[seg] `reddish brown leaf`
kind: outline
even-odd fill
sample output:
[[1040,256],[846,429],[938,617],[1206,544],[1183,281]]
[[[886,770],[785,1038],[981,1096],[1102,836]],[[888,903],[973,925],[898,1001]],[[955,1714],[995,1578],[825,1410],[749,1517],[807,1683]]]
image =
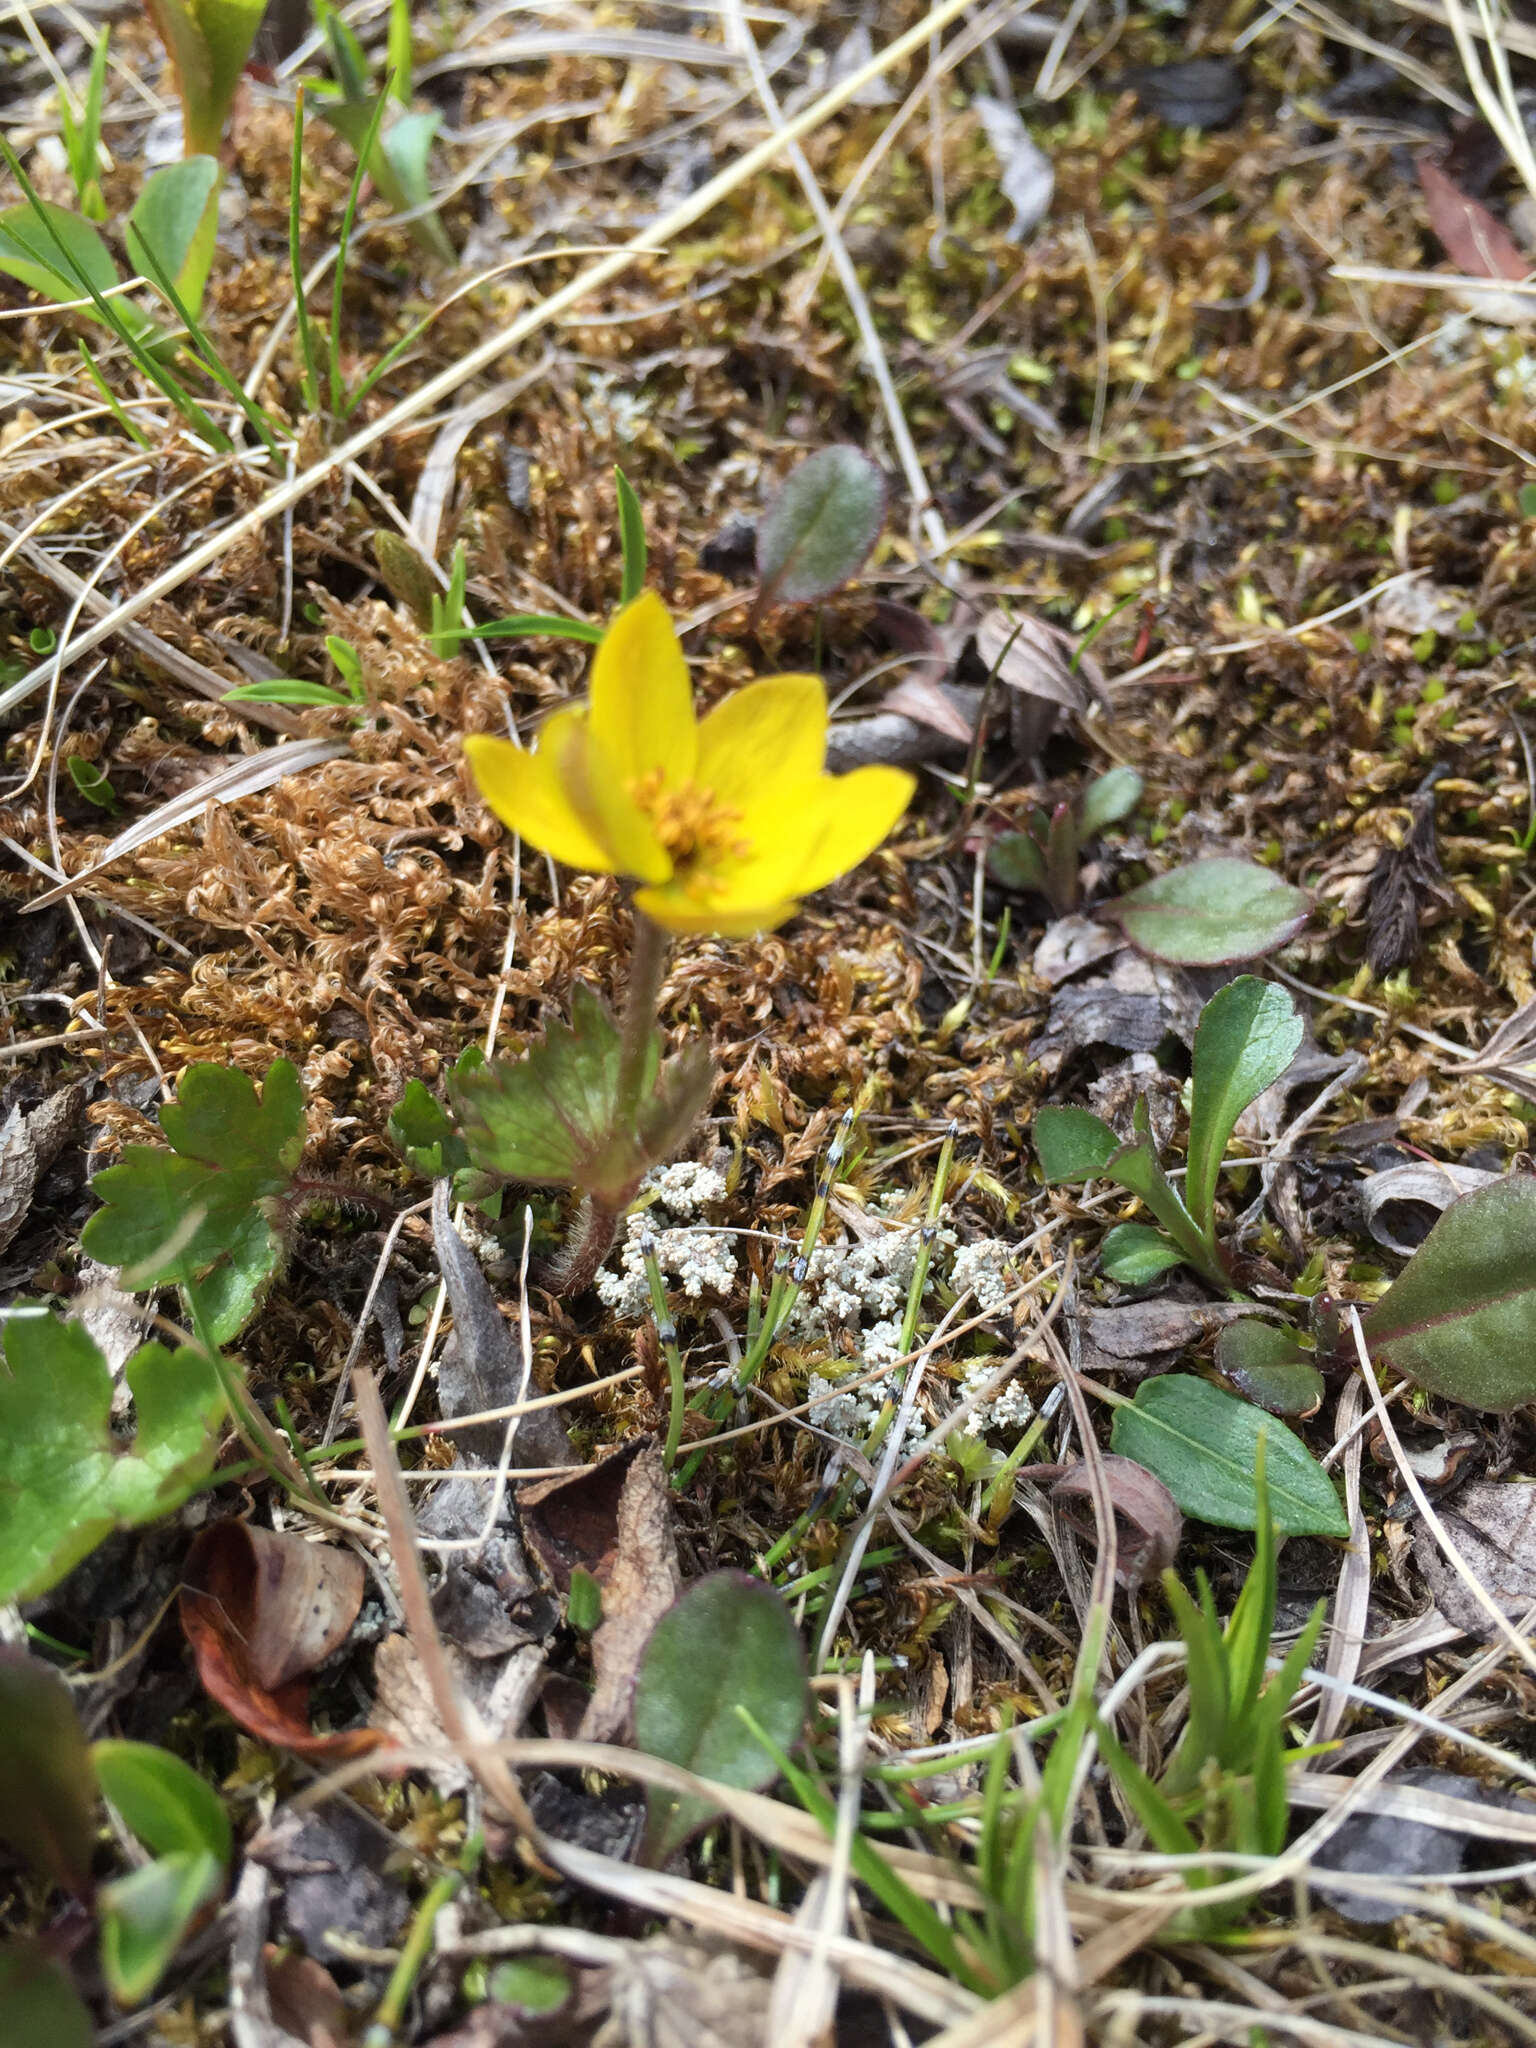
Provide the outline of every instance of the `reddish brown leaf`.
[[579,1566],[606,1588],[617,1555],[619,1503],[631,1464],[651,1438],[638,1438],[593,1465],[579,1468],[569,1475],[529,1482],[517,1488],[518,1511],[526,1547],[558,1592],[568,1594],[573,1571]]
[[1416,167],[1432,227],[1450,259],[1464,275],[1478,278],[1523,279],[1530,267],[1508,233],[1485,207],[1462,192],[1436,160],[1427,155],[1419,157]]
[[618,1740],[627,1728],[638,1662],[655,1625],[676,1600],[681,1588],[671,1510],[671,1496],[660,1447],[652,1444],[631,1464],[618,1505],[615,1561],[604,1592],[603,1619],[591,1640],[595,1685],[579,1734],[586,1740]]
[[222,1522],[201,1531],[190,1550],[179,1597],[180,1616],[205,1691],[244,1728],[260,1740],[313,1757],[339,1758],[363,1754],[388,1742],[378,1730],[366,1728],[316,1735],[309,1724],[307,1683],[296,1675],[271,1688],[262,1684],[253,1663],[251,1645],[260,1635],[261,1580],[249,1531],[236,1522]]
[[264,1969],[274,2022],[306,2048],[345,2048],[350,2038],[349,2016],[344,2000],[330,1972],[314,1959],[291,1952],[286,1953],[269,1943],[263,1950]]
[[[1183,1517],[1171,1493],[1160,1479],[1133,1459],[1110,1454],[1102,1459],[1103,1471],[1117,1521],[1116,1580],[1134,1590],[1146,1577],[1167,1568],[1174,1561],[1182,1535]],[[1064,1473],[1051,1490],[1052,1503],[1069,1510],[1091,1497],[1092,1488],[1087,1465],[1080,1462]]]

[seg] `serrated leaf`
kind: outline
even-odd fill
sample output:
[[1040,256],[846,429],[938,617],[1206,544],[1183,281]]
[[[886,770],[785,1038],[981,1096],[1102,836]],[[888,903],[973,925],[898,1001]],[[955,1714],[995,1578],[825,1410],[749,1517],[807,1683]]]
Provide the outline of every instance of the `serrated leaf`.
[[1143,791],[1142,777],[1133,769],[1119,764],[1089,784],[1081,800],[1079,823],[1080,838],[1087,840],[1130,814],[1139,802]]
[[1016,832],[1003,835],[993,842],[987,854],[987,869],[992,878],[1003,887],[1023,891],[1043,892],[1046,878],[1045,860],[1041,849],[1027,832]]
[[1377,1363],[1440,1396],[1480,1409],[1504,1413],[1536,1399],[1536,1181],[1516,1176],[1458,1199],[1445,1210],[1400,1276],[1362,1320],[1370,1355]]
[[[800,1739],[808,1701],[805,1655],[790,1611],[776,1590],[742,1573],[721,1570],[694,1582],[655,1626],[641,1657],[633,1699],[636,1747],[721,1784],[743,1789],[761,1789],[777,1775],[775,1763],[735,1711],[744,1707],[778,1748],[788,1750]],[[655,1790],[648,1797],[647,1847],[652,1861],[664,1860],[714,1809],[708,1801]]]
[[17,2044],[46,2044],[46,2048],[92,2048],[97,2038],[95,2022],[61,1965],[35,1941],[20,1940],[0,1946],[0,2039]]
[[1100,1267],[1105,1276],[1121,1285],[1134,1287],[1147,1285],[1167,1271],[1185,1263],[1184,1254],[1160,1231],[1144,1224],[1127,1223],[1114,1226],[1105,1236],[1100,1249]]
[[1132,944],[1157,959],[1183,965],[1214,965],[1249,960],[1273,951],[1295,937],[1310,916],[1309,898],[1261,866],[1241,859],[1221,857],[1191,863],[1149,881],[1107,906],[1107,914],[1117,921]]
[[97,1820],[92,1761],[68,1685],[57,1672],[15,1645],[0,1646],[0,1838],[40,1876],[83,1899],[89,1897]]
[[648,1169],[671,1155],[707,1102],[712,1073],[706,1049],[697,1046],[661,1066],[659,1034],[652,1034],[642,1085],[642,1110],[626,1123],[618,1098],[623,1050],[618,1026],[597,995],[579,983],[573,993],[571,1023],[556,1023],[519,1062],[493,1062],[450,1079],[450,1099],[473,1166],[513,1181],[578,1187],[611,1208],[623,1207]]
[[136,1404],[138,1431],[131,1447],[124,1446],[111,1427],[112,1380],[107,1365],[84,1328],[54,1316],[13,1316],[6,1326],[6,1373],[0,1376],[0,1441],[7,1449],[0,1481],[0,1601],[31,1597],[48,1589],[115,1528],[134,1526],[169,1512],[204,1483],[212,1467],[225,1398],[208,1359],[188,1348],[173,1354],[155,1342],[144,1346],[127,1362],[126,1379]]
[[1184,1200],[1191,1217],[1208,1233],[1213,1226],[1215,1185],[1226,1147],[1241,1115],[1290,1065],[1302,1041],[1304,1026],[1292,996],[1279,986],[1252,976],[1240,976],[1216,993],[1201,1011],[1194,1042],[1191,1118]]
[[102,1888],[98,1896],[102,1969],[115,2001],[124,2006],[139,2004],[154,1989],[196,1916],[222,1889],[224,1870],[217,1858],[197,1851],[165,1855]]
[[1032,1134],[1044,1176],[1049,1183],[1083,1180],[1102,1174],[1122,1148],[1122,1142],[1110,1126],[1090,1111],[1074,1107],[1046,1106],[1036,1112]]
[[203,1305],[215,1343],[229,1342],[248,1318],[281,1259],[281,1242],[259,1205],[288,1189],[306,1142],[302,1086],[291,1062],[275,1060],[259,1096],[251,1078],[239,1070],[201,1063],[185,1071],[176,1101],[161,1108],[161,1126],[175,1150],[128,1145],[120,1162],[97,1175],[92,1186],[104,1205],[86,1224],[81,1243],[93,1258],[121,1269],[131,1286],[204,1283]]
[[206,1854],[227,1867],[231,1855],[232,1835],[229,1818],[216,1792],[204,1778],[169,1750],[138,1742],[106,1739],[93,1744],[90,1754],[100,1788],[132,1833],[154,1854]]
[[229,1171],[248,1171],[259,1177],[261,1193],[276,1193],[285,1188],[304,1152],[305,1126],[302,1085],[297,1069],[285,1058],[274,1060],[258,1097],[255,1081],[241,1069],[209,1063],[194,1064],[183,1074],[175,1101],[165,1104],[159,1114],[162,1130],[177,1153]]
[[757,563],[763,602],[804,603],[822,599],[848,581],[864,564],[878,540],[885,516],[886,486],[879,468],[856,447],[837,444],[810,455],[787,476],[757,527]]
[[1169,1374],[1142,1382],[1131,1405],[1116,1409],[1111,1437],[1113,1451],[1136,1460],[1160,1477],[1185,1513],[1221,1526],[1251,1529],[1258,1526],[1254,1474],[1259,1437],[1264,1436],[1270,1505],[1276,1527],[1286,1533],[1347,1537],[1349,1528],[1332,1481],[1298,1439],[1281,1421],[1193,1376]]
[[1317,1412],[1325,1392],[1324,1379],[1310,1356],[1301,1349],[1288,1329],[1255,1319],[1226,1325],[1219,1333],[1215,1351],[1215,1366],[1243,1397],[1271,1413],[1304,1419]]

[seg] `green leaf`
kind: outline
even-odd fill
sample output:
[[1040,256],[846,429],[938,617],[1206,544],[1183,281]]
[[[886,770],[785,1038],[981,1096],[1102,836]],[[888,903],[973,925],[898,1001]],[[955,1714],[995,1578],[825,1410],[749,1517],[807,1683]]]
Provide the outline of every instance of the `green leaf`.
[[857,573],[872,552],[883,526],[886,506],[886,484],[878,467],[856,447],[838,444],[813,453],[790,472],[757,526],[757,564],[763,602],[805,603],[823,599]]
[[46,2048],[92,2048],[98,2036],[91,2015],[60,1964],[45,1951],[39,1942],[19,1940],[0,1945],[0,2039],[17,2044],[46,2044]]
[[[70,1689],[58,1672],[15,1645],[0,1646],[0,1838],[40,1876],[81,1899],[89,1899],[97,1820],[94,1777],[88,1749]],[[0,2039],[27,2039],[0,2032]]]
[[602,1001],[580,983],[573,992],[571,1024],[556,1023],[519,1062],[494,1062],[450,1078],[450,1098],[473,1165],[509,1180],[579,1187],[607,1206],[620,1209],[631,1198],[646,1170],[671,1156],[707,1102],[713,1077],[707,1049],[697,1045],[661,1066],[659,1034],[652,1034],[642,1086],[642,1108],[626,1128],[619,1097],[623,1052],[619,1030]]
[[172,1960],[193,1919],[222,1890],[224,1870],[217,1858],[198,1851],[165,1855],[102,1888],[98,1898],[102,1968],[113,1997],[124,2006],[136,2005],[149,1995]]
[[1436,1394],[1474,1408],[1505,1413],[1536,1399],[1536,1180],[1514,1176],[1454,1201],[1442,1214],[1401,1275],[1362,1320],[1370,1355],[1377,1363]]
[[1050,1183],[1088,1179],[1102,1174],[1122,1148],[1121,1140],[1109,1125],[1088,1110],[1074,1107],[1043,1106],[1036,1114],[1032,1128],[1035,1145],[1045,1179]]
[[1273,951],[1295,937],[1311,914],[1308,897],[1256,863],[1221,856],[1177,868],[1142,885],[1106,907],[1132,943],[1155,958],[1177,964],[1210,965],[1244,961]]
[[463,634],[463,639],[487,639],[542,636],[571,639],[594,645],[599,644],[604,636],[604,628],[588,622],[557,615],[535,614],[521,614],[483,624]]
[[123,282],[101,236],[90,222],[57,206],[42,201],[22,203],[0,211],[0,270],[53,303],[68,303],[88,296],[82,279],[104,294]]
[[1286,1425],[1198,1378],[1172,1373],[1142,1382],[1131,1406],[1117,1408],[1111,1435],[1112,1450],[1136,1460],[1160,1477],[1185,1513],[1223,1527],[1256,1527],[1254,1468],[1259,1435],[1265,1438],[1270,1496],[1276,1526],[1284,1533],[1347,1537],[1349,1530],[1332,1481]]
[[103,1739],[92,1746],[91,1755],[101,1790],[131,1832],[151,1851],[161,1856],[174,1853],[205,1854],[227,1867],[232,1851],[231,1827],[221,1800],[205,1779],[169,1750],[138,1742]]
[[[777,1591],[743,1573],[720,1570],[695,1581],[655,1626],[640,1660],[634,1696],[635,1743],[639,1749],[730,1787],[758,1790],[777,1775],[776,1763],[738,1716],[738,1706],[747,1710],[773,1742],[786,1751],[800,1739],[808,1702],[805,1656],[791,1614]],[[708,1801],[653,1789],[648,1796],[648,1846],[652,1861],[664,1859],[715,1810]]]
[[640,594],[644,586],[647,556],[643,514],[638,497],[623,470],[616,467],[615,472],[620,524],[622,564],[621,606],[627,605]]
[[172,61],[183,111],[184,155],[217,156],[237,87],[264,11],[265,0],[145,0],[148,11]]
[[1114,1226],[1104,1237],[1100,1250],[1100,1268],[1107,1278],[1127,1287],[1145,1286],[1169,1270],[1185,1263],[1185,1256],[1163,1232],[1146,1225],[1127,1223]]
[[509,1959],[498,1964],[491,1970],[487,1983],[488,1998],[492,2001],[517,2008],[519,2016],[539,2017],[557,2013],[571,2000],[573,1985],[568,1967],[555,1957],[532,1955]]
[[112,1379],[105,1362],[84,1328],[51,1315],[13,1315],[6,1327],[6,1374],[0,1376],[0,1440],[7,1448],[0,1484],[0,1601],[32,1597],[54,1584],[115,1528],[139,1525],[171,1511],[205,1482],[213,1466],[217,1428],[226,1408],[220,1385],[207,1358],[188,1348],[172,1354],[156,1342],[143,1346],[127,1363],[126,1378],[137,1407],[137,1435],[131,1448],[124,1446],[111,1427]]
[[1225,1150],[1238,1121],[1249,1105],[1289,1067],[1304,1036],[1304,1026],[1292,996],[1279,986],[1252,976],[1240,976],[1218,991],[1202,1009],[1194,1041],[1191,1119],[1184,1201],[1190,1215],[1208,1238],[1214,1233],[1214,1190]]
[[991,846],[987,855],[987,869],[992,878],[1003,887],[1023,891],[1043,892],[1046,878],[1045,860],[1041,849],[1027,831],[1001,835]]
[[221,168],[213,155],[194,155],[160,167],[146,180],[126,226],[125,245],[133,269],[154,282],[163,272],[194,317],[199,310],[216,243],[217,215]]
[[1231,1283],[1215,1247],[1204,1239],[1157,1160],[1150,1136],[1144,1132],[1133,1144],[1123,1147],[1108,1165],[1106,1174],[1143,1201],[1188,1263],[1218,1289],[1231,1293]]
[[[428,168],[432,143],[441,118],[436,110],[398,114],[392,119],[383,94],[353,92],[351,80],[342,96],[316,97],[315,110],[344,137],[393,211],[405,213],[432,201]],[[429,212],[409,222],[411,234],[421,247],[442,261],[454,261],[455,251],[436,212]],[[376,129],[375,120],[382,105],[383,117]]]
[[113,812],[118,808],[117,798],[109,779],[96,764],[79,756],[66,756],[66,767],[75,788],[83,798],[102,809]]
[[388,528],[373,532],[372,543],[381,578],[393,597],[405,606],[419,627],[426,627],[430,619],[433,598],[439,593],[431,572],[414,548],[398,534]]
[[1118,765],[1089,784],[1081,800],[1079,823],[1079,837],[1085,841],[1130,814],[1140,801],[1143,790],[1143,780],[1133,768]]
[[1301,1349],[1288,1329],[1256,1319],[1225,1325],[1218,1337],[1215,1352],[1215,1366],[1245,1398],[1271,1413],[1306,1419],[1319,1409],[1325,1392],[1324,1379],[1309,1355]]
[[258,1205],[288,1190],[306,1141],[302,1087],[295,1067],[283,1058],[274,1062],[261,1091],[243,1071],[200,1062],[185,1071],[176,1101],[162,1107],[160,1123],[174,1151],[138,1145],[126,1146],[121,1162],[98,1173],[92,1187],[105,1204],[87,1223],[81,1240],[92,1257],[123,1269],[131,1285],[188,1284],[227,1259],[234,1271],[219,1276],[213,1296],[223,1305],[211,1310],[214,1341],[224,1343],[238,1331],[280,1260],[281,1241]]
[[285,705],[347,707],[352,701],[346,694],[327,685],[301,678],[275,678],[236,686],[222,694],[222,702],[247,702]]

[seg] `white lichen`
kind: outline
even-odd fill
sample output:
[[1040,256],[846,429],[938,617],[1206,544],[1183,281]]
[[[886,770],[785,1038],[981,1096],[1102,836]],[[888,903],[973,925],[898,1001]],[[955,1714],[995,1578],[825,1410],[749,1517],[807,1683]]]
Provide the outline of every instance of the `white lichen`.
[[651,1305],[642,1245],[648,1235],[654,1242],[655,1255],[669,1291],[680,1291],[692,1300],[729,1295],[737,1279],[738,1264],[732,1236],[692,1221],[727,1194],[724,1178],[716,1169],[685,1161],[649,1172],[641,1189],[653,1198],[629,1216],[616,1270],[611,1264],[598,1274],[596,1284],[600,1299],[621,1321],[638,1322],[650,1313]]
[[[979,1437],[992,1431],[1021,1431],[1036,1417],[1034,1403],[1015,1375],[968,1413],[963,1427],[967,1435]],[[962,1403],[983,1389],[1001,1370],[999,1358],[977,1360],[964,1368],[958,1397]]]
[[958,1298],[969,1291],[973,1298],[975,1312],[985,1315],[997,1315],[1007,1310],[1010,1295],[1018,1288],[1018,1277],[1012,1266],[1013,1247],[1004,1240],[987,1238],[959,1247],[950,1270],[950,1284]]

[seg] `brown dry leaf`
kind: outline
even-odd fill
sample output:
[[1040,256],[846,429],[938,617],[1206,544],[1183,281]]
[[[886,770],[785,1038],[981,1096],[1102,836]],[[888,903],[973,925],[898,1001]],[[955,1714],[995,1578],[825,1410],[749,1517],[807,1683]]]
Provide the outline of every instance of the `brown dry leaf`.
[[983,667],[1010,691],[1010,734],[1016,751],[1025,758],[1036,755],[1059,723],[1063,711],[1082,715],[1094,700],[1104,703],[1103,676],[1090,656],[1078,656],[1073,638],[1057,627],[1027,614],[1015,618],[998,607],[985,613],[975,631],[975,652]]
[[572,1571],[582,1568],[606,1588],[617,1554],[618,1508],[630,1466],[652,1439],[642,1436],[595,1464],[577,1469],[570,1475],[528,1482],[517,1488],[517,1503],[526,1549],[561,1594],[569,1593]]
[[349,2014],[333,1976],[316,1960],[267,1944],[263,1951],[264,1970],[273,2021],[306,2048],[345,2048],[350,2038]]
[[609,1742],[627,1732],[635,1677],[640,1657],[655,1625],[676,1601],[681,1587],[671,1509],[671,1497],[660,1447],[652,1443],[635,1459],[628,1472],[618,1504],[616,1555],[603,1594],[603,1621],[591,1638],[595,1687],[578,1733],[584,1739]]
[[[1173,1564],[1182,1537],[1183,1518],[1175,1500],[1161,1480],[1134,1460],[1110,1453],[1100,1460],[1119,1528],[1115,1576],[1118,1583],[1134,1591],[1147,1577],[1156,1575]],[[1050,1491],[1051,1504],[1074,1506],[1091,1495],[1092,1487],[1087,1463],[1078,1463],[1060,1477]],[[1091,1525],[1082,1525],[1074,1512],[1066,1517],[1091,1537]]]
[[[1518,1619],[1536,1600],[1536,1482],[1503,1483],[1468,1484],[1440,1514],[1450,1539],[1483,1588],[1510,1619]],[[1423,1528],[1415,1540],[1414,1555],[1438,1607],[1448,1620],[1471,1635],[1490,1640],[1497,1638],[1493,1622],[1443,1554],[1431,1530]]]
[[883,712],[897,714],[928,727],[963,746],[970,746],[974,738],[974,722],[936,680],[920,676],[907,676],[887,691],[881,701]]
[[[314,1734],[308,1722],[308,1687],[300,1675],[295,1666],[279,1684],[264,1683],[254,1666],[252,1645],[260,1641],[265,1668],[283,1668],[282,1641],[263,1611],[271,1596],[264,1592],[252,1531],[237,1522],[222,1522],[201,1531],[188,1554],[179,1601],[180,1618],[205,1689],[243,1728],[261,1740],[310,1756],[341,1757],[364,1754],[387,1741],[377,1730],[362,1728],[330,1734]],[[310,1651],[327,1643],[333,1648],[349,1631],[361,1600],[361,1570],[359,1566],[355,1601],[337,1634],[341,1605],[331,1612],[326,1626],[311,1629],[306,1639]],[[349,1596],[343,1571],[335,1597],[342,1605]],[[279,1599],[279,1614],[294,1615],[286,1592]],[[317,1595],[323,1610],[326,1595]]]
[[770,1995],[769,1982],[732,1950],[717,1952],[662,1936],[635,1946],[627,1957],[610,1969],[610,2014],[593,2039],[592,2048],[750,2048],[762,2039]]
[[1191,1348],[1225,1324],[1255,1314],[1254,1304],[1221,1304],[1162,1299],[1086,1311],[1082,1317],[1083,1370],[1093,1372],[1116,1372],[1140,1377],[1167,1369],[1171,1355]]
[[77,1082],[62,1089],[26,1113],[16,1105],[0,1128],[0,1252],[9,1246],[29,1214],[38,1182],[59,1152],[85,1101],[86,1083]]
[[1508,232],[1483,205],[1463,192],[1434,158],[1424,154],[1417,159],[1416,168],[1432,227],[1450,259],[1465,276],[1519,280],[1526,276],[1528,265]]

